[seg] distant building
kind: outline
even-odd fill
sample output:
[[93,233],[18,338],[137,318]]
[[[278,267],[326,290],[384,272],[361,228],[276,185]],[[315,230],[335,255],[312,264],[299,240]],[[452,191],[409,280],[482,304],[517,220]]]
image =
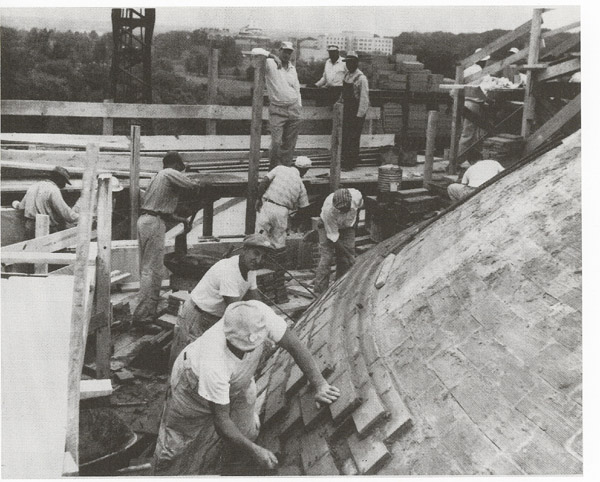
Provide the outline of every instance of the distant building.
[[353,50],[368,53],[377,53],[385,55],[391,55],[393,51],[393,38],[379,37],[364,31],[344,31],[340,34],[332,35],[325,35],[319,36],[319,48],[325,51],[328,44],[335,44],[339,46],[340,50],[348,51]]
[[312,38],[305,38],[307,39],[302,39],[297,42],[297,51],[296,58],[305,61],[309,61],[322,60],[326,59],[328,55],[326,49],[322,48],[318,39]]
[[247,25],[241,29],[235,38],[236,45],[243,51],[250,51],[254,48],[258,47],[267,48],[271,39],[265,35],[262,29]]

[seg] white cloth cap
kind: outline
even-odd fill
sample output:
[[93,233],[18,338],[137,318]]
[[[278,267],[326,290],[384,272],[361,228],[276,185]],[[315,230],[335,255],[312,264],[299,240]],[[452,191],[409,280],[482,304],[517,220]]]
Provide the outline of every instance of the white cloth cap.
[[113,176],[110,181],[111,191],[114,192],[119,192],[123,190],[123,187],[120,182],[119,179]]
[[262,302],[255,300],[235,302],[229,305],[225,311],[223,319],[224,332],[227,340],[237,348],[244,351],[249,351],[253,350],[262,344],[266,339],[268,335],[267,326],[261,308]]
[[298,157],[297,157],[294,163],[295,166],[299,168],[309,168],[313,165],[311,159],[305,156],[300,156]]

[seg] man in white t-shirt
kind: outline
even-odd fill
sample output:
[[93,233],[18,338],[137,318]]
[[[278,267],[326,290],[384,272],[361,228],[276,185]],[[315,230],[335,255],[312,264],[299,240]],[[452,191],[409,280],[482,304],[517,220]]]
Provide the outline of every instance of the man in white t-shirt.
[[252,442],[258,435],[258,418],[255,410],[256,392],[254,377],[263,352],[265,342],[271,341],[289,352],[315,389],[315,402],[329,404],[339,397],[341,391],[324,380],[311,354],[281,318],[262,302],[252,300],[233,303],[228,306],[223,317],[178,356],[173,367],[167,398],[161,421],[153,463],[153,475],[191,475],[214,474],[219,472],[218,459],[224,448],[250,456],[262,467],[272,469],[279,463],[274,453]]
[[262,267],[264,255],[272,250],[272,245],[266,236],[259,234],[251,234],[244,239],[241,254],[216,262],[206,273],[192,291],[189,298],[184,304],[179,315],[170,355],[170,367],[184,347],[196,339],[222,317],[228,305],[245,297],[249,299],[260,299],[256,281],[256,270]]
[[315,275],[314,286],[315,293],[323,293],[327,288],[329,283],[330,267],[335,257],[336,263],[336,278],[338,279],[345,274],[354,262],[355,244],[355,226],[359,209],[363,206],[363,198],[361,192],[355,189],[340,188],[328,196],[324,201],[318,226],[320,259]]
[[462,179],[462,183],[454,183],[449,185],[447,189],[449,197],[453,201],[459,201],[467,196],[477,188],[504,170],[501,164],[494,160],[480,160],[468,168],[464,174]]

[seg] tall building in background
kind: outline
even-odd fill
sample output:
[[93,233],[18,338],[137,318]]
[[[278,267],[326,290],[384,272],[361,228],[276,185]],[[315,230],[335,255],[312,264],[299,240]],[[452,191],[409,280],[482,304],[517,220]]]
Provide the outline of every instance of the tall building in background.
[[343,31],[341,34],[323,35],[319,36],[319,49],[325,51],[328,44],[336,44],[341,50],[348,51],[352,50],[360,52],[375,54],[390,55],[393,53],[393,38],[380,37],[365,31]]

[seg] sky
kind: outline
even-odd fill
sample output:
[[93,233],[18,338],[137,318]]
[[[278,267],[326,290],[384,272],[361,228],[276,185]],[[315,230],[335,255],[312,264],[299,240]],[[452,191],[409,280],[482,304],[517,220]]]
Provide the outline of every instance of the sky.
[[[517,5],[485,6],[484,2],[460,2],[462,7],[439,1],[434,5],[421,6],[426,2],[419,2],[419,6],[412,6],[408,3],[392,2],[362,2],[347,0],[343,2],[301,2],[303,6],[283,7],[283,2],[252,2],[253,7],[248,7],[249,2],[228,2],[229,7],[209,7],[207,2],[175,2],[149,2],[146,6],[157,6],[155,32],[163,32],[171,30],[192,30],[204,27],[226,28],[233,32],[248,24],[268,31],[279,30],[324,33],[337,33],[343,30],[361,30],[380,35],[395,36],[404,31],[415,31],[480,32],[497,28],[504,29],[513,29],[531,18],[533,5]],[[84,5],[80,2],[59,3],[60,8],[30,8],[36,2],[4,0],[3,5],[8,8],[0,8],[1,25],[27,29],[34,27],[106,32],[111,30],[110,17],[110,8],[84,7],[74,8],[73,5]],[[574,2],[564,1],[556,9],[544,15],[544,27],[555,28],[580,20],[580,9]],[[109,6],[119,6],[113,1]],[[102,1],[93,4],[102,5]]]

